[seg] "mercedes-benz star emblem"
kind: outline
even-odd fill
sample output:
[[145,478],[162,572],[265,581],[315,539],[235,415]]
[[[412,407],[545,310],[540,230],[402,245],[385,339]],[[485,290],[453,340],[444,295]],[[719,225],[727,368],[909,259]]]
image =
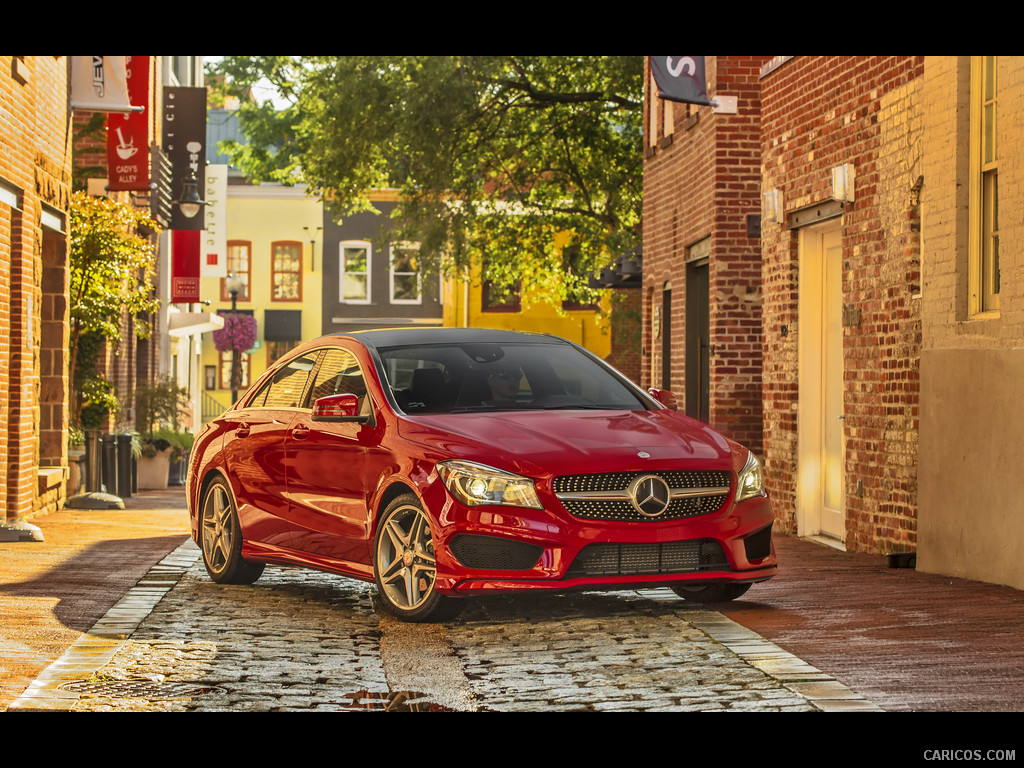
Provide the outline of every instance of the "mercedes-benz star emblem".
[[634,480],[630,487],[630,492],[633,504],[639,513],[651,517],[661,515],[668,507],[670,499],[670,492],[667,483],[659,477],[654,475],[644,475]]

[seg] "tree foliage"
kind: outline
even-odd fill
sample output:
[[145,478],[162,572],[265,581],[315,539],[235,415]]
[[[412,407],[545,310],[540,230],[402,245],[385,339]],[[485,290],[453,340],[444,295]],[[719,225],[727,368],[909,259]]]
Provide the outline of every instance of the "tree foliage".
[[[76,386],[77,401],[76,416],[101,392],[105,392],[104,409],[110,408],[112,391],[108,383],[106,387],[99,372],[86,377],[76,376],[80,350],[91,339],[101,339],[115,343],[120,342],[124,316],[157,311],[160,301],[151,294],[155,267],[155,247],[152,236],[158,227],[146,216],[126,205],[107,198],[94,197],[80,191],[72,195],[69,243],[70,282],[69,288],[70,340],[71,348],[69,378]],[[148,325],[136,324],[136,334],[143,338],[149,331]]]
[[[399,188],[402,202],[396,211],[396,238],[421,243],[420,256],[432,264],[457,269],[474,262],[486,265],[486,277],[504,286],[519,281],[543,289],[549,299],[585,298],[586,275],[639,242],[642,183],[642,57],[463,56],[459,57],[349,57],[226,57],[213,69],[226,91],[240,97],[239,121],[248,142],[224,147],[248,178],[292,183],[303,180],[329,203],[336,218],[371,207],[366,193],[377,187]],[[260,80],[269,81],[288,105],[281,109],[247,96]],[[575,268],[566,272],[554,234],[569,233]]]

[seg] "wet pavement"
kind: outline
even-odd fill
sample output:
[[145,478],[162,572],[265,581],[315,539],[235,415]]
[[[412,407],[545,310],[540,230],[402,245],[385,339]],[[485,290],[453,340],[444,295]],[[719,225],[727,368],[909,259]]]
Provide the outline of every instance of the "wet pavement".
[[887,567],[883,557],[843,553],[809,542],[779,536],[780,576],[727,607],[686,604],[667,590],[491,598],[471,602],[458,619],[444,624],[407,625],[375,610],[372,586],[326,574],[290,568],[269,568],[255,586],[223,587],[210,582],[187,532],[182,491],[143,494],[126,501],[127,511],[63,511],[35,521],[47,536],[44,543],[0,544],[0,607],[6,620],[0,630],[0,707],[15,711],[383,711],[835,711],[924,710],[1019,711],[1024,705],[1023,594],[1016,590]]

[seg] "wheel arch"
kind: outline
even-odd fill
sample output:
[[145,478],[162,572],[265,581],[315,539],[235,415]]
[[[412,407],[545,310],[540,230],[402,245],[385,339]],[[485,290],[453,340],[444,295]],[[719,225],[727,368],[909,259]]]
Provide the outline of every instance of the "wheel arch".
[[202,512],[202,507],[205,501],[209,489],[215,480],[223,480],[231,497],[232,502],[237,510],[238,507],[233,488],[230,480],[221,468],[209,468],[199,483],[198,492],[198,496],[196,500],[196,514],[194,518],[197,534]]
[[424,503],[412,485],[404,480],[396,480],[389,485],[379,496],[373,510],[373,529],[374,537],[376,536],[377,524],[380,517],[383,512],[393,500],[403,495],[411,493],[417,497],[421,505]]

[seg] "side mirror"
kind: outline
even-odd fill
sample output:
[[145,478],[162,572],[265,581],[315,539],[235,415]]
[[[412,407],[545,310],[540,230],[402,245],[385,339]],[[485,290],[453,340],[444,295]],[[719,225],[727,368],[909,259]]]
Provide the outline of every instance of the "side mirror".
[[660,403],[670,409],[677,410],[677,402],[673,393],[667,389],[649,388],[648,393]]
[[312,422],[359,422],[368,420],[368,416],[359,416],[359,398],[353,394],[337,394],[323,397],[314,402],[312,412]]

